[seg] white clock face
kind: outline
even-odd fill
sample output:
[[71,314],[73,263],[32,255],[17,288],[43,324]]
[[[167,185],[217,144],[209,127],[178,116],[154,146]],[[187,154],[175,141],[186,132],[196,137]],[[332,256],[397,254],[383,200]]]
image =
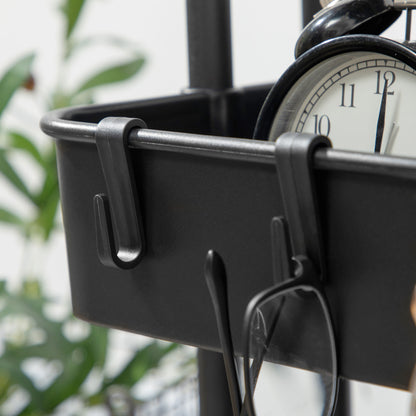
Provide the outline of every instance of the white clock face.
[[387,154],[407,156],[416,156],[416,71],[402,62],[386,55],[371,53],[353,52],[336,56],[321,63],[309,71],[298,80],[281,104],[272,125],[270,132],[270,139],[274,140],[282,133],[286,131],[304,132],[324,135],[330,138],[335,149],[369,152],[378,152]]

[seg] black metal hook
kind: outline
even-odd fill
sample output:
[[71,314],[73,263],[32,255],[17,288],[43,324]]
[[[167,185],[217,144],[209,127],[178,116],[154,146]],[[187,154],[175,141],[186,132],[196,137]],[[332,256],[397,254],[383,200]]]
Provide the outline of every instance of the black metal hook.
[[302,255],[308,257],[319,270],[322,281],[326,275],[321,227],[318,211],[312,165],[314,152],[319,148],[330,147],[331,143],[328,138],[309,134],[286,133],[277,138],[275,152],[276,163],[282,195],[285,213],[284,217],[288,220],[293,255],[298,256]]
[[147,128],[143,120],[120,117],[109,117],[102,120],[97,126],[95,138],[102,169],[107,189],[107,194],[99,194],[94,196],[94,207],[98,255],[100,260],[104,265],[124,269],[134,268],[140,261],[144,253],[145,243],[141,213],[132,166],[127,146],[128,134],[135,128]]
[[276,284],[294,277],[294,266],[292,250],[287,221],[282,215],[281,217],[273,217],[271,221],[271,239],[272,255],[273,277],[274,284]]

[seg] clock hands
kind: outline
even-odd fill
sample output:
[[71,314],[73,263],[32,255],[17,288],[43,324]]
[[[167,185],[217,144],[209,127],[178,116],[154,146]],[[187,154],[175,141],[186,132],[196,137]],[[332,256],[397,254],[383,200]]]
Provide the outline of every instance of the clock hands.
[[387,100],[387,96],[388,82],[386,78],[384,85],[382,96],[377,125],[376,138],[374,152],[376,153],[380,153],[385,124],[385,117]]
[[391,154],[394,143],[395,140],[399,129],[399,125],[397,122],[393,122],[393,124],[389,134],[384,152],[386,154]]

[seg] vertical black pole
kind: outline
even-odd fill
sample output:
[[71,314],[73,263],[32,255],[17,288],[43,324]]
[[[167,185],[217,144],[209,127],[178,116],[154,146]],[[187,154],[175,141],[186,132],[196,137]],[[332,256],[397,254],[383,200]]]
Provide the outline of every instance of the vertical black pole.
[[197,88],[217,90],[223,90],[232,87],[231,25],[229,0],[187,0],[188,43],[189,57],[189,68],[190,88]]
[[319,1],[320,0],[302,0],[303,14],[303,26],[306,26],[312,19],[314,14],[320,10],[321,8]]
[[[189,88],[212,90],[220,92],[232,87],[231,25],[229,0],[187,0],[188,49],[189,63]],[[222,354],[203,350],[198,350],[198,359],[200,400],[200,416],[232,416],[232,409]],[[220,94],[218,98],[220,106],[213,106],[212,114],[213,124],[217,134],[226,129],[226,122],[221,121],[225,116],[225,111]]]
[[233,414],[230,398],[227,380],[225,374],[224,362],[222,354],[212,352],[200,349],[198,353],[199,386],[200,394],[200,416],[232,416]]
[[339,380],[339,387],[337,405],[336,410],[334,416],[349,416],[352,414],[351,407],[351,392],[350,383],[347,379],[340,377]]

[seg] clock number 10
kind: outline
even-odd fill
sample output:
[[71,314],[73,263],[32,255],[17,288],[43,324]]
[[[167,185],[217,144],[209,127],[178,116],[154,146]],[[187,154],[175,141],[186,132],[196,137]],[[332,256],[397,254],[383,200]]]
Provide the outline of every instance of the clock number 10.
[[319,134],[325,136],[329,136],[330,131],[331,129],[331,125],[329,117],[325,115],[320,116],[316,114],[314,116],[313,114],[314,124],[314,134]]

